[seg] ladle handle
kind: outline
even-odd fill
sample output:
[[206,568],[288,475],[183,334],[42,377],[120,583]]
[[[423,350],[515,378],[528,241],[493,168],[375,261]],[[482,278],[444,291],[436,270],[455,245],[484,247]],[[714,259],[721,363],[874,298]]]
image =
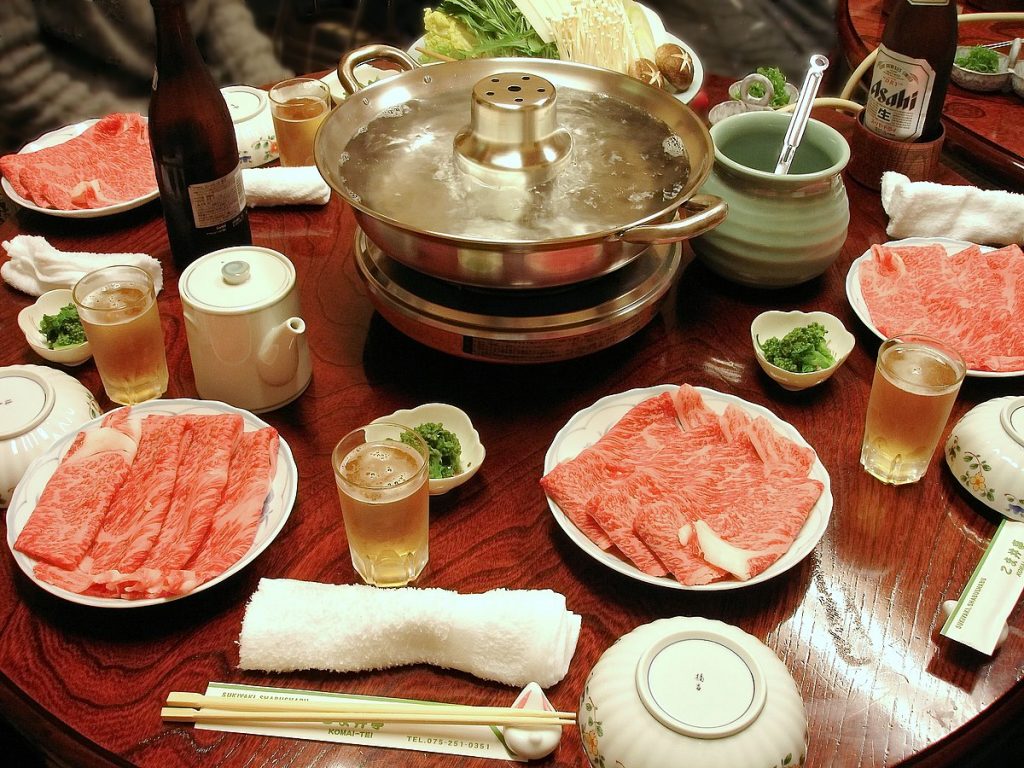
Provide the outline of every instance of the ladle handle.
[[620,233],[620,239],[626,242],[641,244],[658,244],[675,242],[688,239],[713,229],[725,220],[728,213],[728,202],[714,195],[699,193],[682,205],[681,209],[691,214],[684,218],[678,218],[662,224],[637,225]]
[[415,60],[404,51],[395,47],[381,44],[372,44],[357,48],[344,54],[341,58],[337,69],[339,81],[347,94],[352,95],[359,90],[360,86],[355,76],[355,69],[362,64],[377,60],[385,60],[397,64],[402,71],[414,69],[420,66]]

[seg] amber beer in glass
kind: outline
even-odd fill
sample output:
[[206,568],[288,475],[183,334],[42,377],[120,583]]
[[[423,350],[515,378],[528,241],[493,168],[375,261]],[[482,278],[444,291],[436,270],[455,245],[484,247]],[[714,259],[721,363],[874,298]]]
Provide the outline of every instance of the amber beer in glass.
[[136,267],[124,265],[107,267],[86,274],[74,285],[73,298],[106,393],[110,400],[126,406],[159,397],[167,390],[168,378],[164,342],[153,281],[147,272]]
[[341,440],[334,449],[332,461],[353,566],[366,583],[382,587],[403,586],[419,577],[428,560],[429,495],[427,458],[429,449],[421,437],[413,430],[398,424],[374,423],[353,431]]
[[957,351],[941,341],[923,335],[905,334],[887,340],[880,346],[869,400],[861,456],[861,464],[867,472],[883,482],[896,485],[916,482],[924,475],[946,424],[966,371],[965,363]]
[[293,78],[277,84],[269,92],[272,119],[274,124],[281,166],[314,166],[313,145],[317,130],[332,108],[329,88],[322,81],[311,78]]

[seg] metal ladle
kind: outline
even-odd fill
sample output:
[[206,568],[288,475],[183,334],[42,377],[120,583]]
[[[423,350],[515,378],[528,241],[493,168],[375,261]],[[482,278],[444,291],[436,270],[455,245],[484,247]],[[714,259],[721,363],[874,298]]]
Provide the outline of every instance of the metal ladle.
[[823,75],[829,64],[828,60],[824,55],[816,54],[810,57],[810,65],[799,93],[793,115],[783,141],[782,150],[774,174],[787,174],[805,130],[812,106],[821,82]]

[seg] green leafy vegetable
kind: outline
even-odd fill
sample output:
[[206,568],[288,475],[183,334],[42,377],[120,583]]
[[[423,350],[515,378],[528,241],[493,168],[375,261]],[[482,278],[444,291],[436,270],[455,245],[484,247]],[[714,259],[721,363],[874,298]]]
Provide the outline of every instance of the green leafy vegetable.
[[[757,73],[768,79],[773,89],[773,97],[770,103],[771,107],[778,108],[789,103],[790,97],[786,90],[786,78],[783,72],[776,67],[758,67]],[[758,82],[753,82],[747,91],[756,98],[764,97],[765,91],[764,86]]]
[[[435,10],[425,12],[426,48],[456,59],[505,56],[558,58],[557,47],[554,43],[544,43],[512,0],[442,0]],[[437,14],[455,19],[458,24],[446,24]]]
[[795,328],[782,338],[773,337],[762,343],[758,337],[758,343],[768,362],[790,372],[805,373],[823,369],[835,364],[835,358],[825,339],[827,331],[822,324],[815,322],[806,326]]
[[[423,423],[413,429],[419,434],[427,444],[429,449],[429,477],[432,479],[449,478],[461,472],[461,446],[458,438],[453,432],[446,430],[441,423]],[[403,433],[402,440],[408,444],[412,444],[412,440]]]
[[48,348],[52,349],[80,344],[87,340],[74,304],[68,304],[59,310],[58,315],[43,315],[39,328],[46,340]]
[[980,45],[971,47],[965,55],[957,57],[955,60],[956,65],[964,69],[982,73],[994,73],[998,70],[999,62],[999,56],[995,51]]

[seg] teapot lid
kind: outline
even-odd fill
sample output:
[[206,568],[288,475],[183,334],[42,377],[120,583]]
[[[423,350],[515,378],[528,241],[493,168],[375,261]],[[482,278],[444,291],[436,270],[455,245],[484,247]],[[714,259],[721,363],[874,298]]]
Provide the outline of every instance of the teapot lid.
[[201,257],[188,266],[179,278],[179,289],[182,300],[197,309],[217,314],[242,314],[266,308],[283,299],[293,288],[295,281],[294,265],[282,254],[271,249],[255,246],[236,246],[215,251]]

